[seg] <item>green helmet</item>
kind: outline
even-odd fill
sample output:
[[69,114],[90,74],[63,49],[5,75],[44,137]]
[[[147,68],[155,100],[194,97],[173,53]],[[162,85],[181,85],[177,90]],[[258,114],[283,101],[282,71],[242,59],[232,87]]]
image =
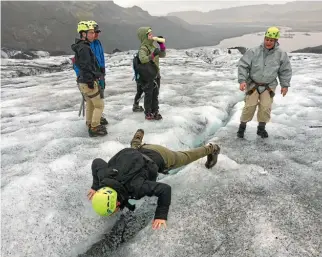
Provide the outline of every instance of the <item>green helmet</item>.
[[92,199],[92,206],[96,213],[100,215],[101,216],[108,216],[112,214],[115,211],[117,207],[117,192],[113,189],[109,187],[104,187],[100,189],[94,194],[94,195]]
[[272,27],[268,28],[265,34],[265,37],[269,38],[276,39],[280,38],[280,32],[278,28],[276,27]]
[[88,23],[88,21],[80,21],[78,24],[77,28],[77,32],[79,33],[83,31],[85,32],[89,30],[94,29],[94,28],[93,24]]

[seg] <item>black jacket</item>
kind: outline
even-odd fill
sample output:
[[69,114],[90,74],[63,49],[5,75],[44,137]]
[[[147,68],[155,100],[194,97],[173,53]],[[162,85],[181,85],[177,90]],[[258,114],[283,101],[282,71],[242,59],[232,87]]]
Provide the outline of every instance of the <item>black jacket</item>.
[[143,157],[143,156],[137,149],[129,148],[125,148],[117,153],[117,154],[110,159],[108,163],[101,159],[95,159],[92,164],[92,168],[93,182],[92,189],[97,190],[105,186],[111,187],[117,191],[118,195],[118,200],[121,204],[121,208],[125,207],[129,207],[128,203],[128,199],[140,199],[145,196],[154,196],[158,197],[158,201],[154,219],[162,219],[166,220],[171,202],[171,187],[167,184],[156,182],[157,174],[159,167],[154,163]]
[[75,43],[71,45],[71,49],[75,52],[75,64],[80,68],[79,77],[77,78],[77,82],[82,83],[92,83],[103,75],[100,70],[98,63],[94,54],[90,47],[90,42],[86,41],[88,40],[75,39]]

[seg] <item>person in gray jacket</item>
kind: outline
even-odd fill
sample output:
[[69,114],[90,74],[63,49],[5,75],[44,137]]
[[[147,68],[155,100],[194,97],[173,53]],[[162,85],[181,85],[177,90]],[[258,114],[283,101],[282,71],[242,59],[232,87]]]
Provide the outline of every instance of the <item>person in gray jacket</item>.
[[287,53],[279,48],[278,40],[280,36],[280,32],[278,28],[274,27],[269,27],[265,34],[264,42],[260,46],[247,50],[238,63],[238,81],[241,91],[246,91],[245,103],[240,120],[240,125],[237,134],[238,138],[243,138],[246,127],[246,123],[252,120],[258,104],[257,119],[259,123],[257,129],[257,134],[263,138],[267,138],[268,134],[265,128],[266,123],[269,122],[271,114],[271,108],[276,88],[278,84],[277,77],[279,80],[283,97],[287,94],[292,75],[292,68]]

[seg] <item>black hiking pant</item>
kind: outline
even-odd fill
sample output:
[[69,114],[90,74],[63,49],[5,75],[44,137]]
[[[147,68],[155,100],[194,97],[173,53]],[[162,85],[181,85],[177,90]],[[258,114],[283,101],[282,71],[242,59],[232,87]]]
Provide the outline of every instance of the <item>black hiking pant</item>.
[[137,81],[136,83],[137,87],[137,91],[134,99],[134,105],[139,105],[139,101],[143,93],[142,84],[141,82]]
[[144,100],[144,104],[145,114],[158,112],[159,108],[159,103],[158,99],[160,87],[160,77],[157,77],[154,81],[148,82],[143,82],[142,85],[142,90],[144,91],[145,95]]

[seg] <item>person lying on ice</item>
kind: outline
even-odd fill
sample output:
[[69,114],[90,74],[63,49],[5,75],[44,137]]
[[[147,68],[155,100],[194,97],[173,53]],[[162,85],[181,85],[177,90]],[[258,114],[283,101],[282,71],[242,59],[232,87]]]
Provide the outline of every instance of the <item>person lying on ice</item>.
[[207,160],[205,166],[209,169],[216,165],[220,148],[218,145],[211,143],[201,147],[185,151],[173,151],[160,145],[150,144],[142,144],[144,133],[143,129],[138,129],[131,141],[131,148],[122,149],[107,162],[99,158],[94,159],[92,163],[92,169],[93,183],[87,197],[92,201],[92,206],[96,213],[102,216],[108,216],[126,207],[133,212],[136,206],[129,204],[128,199],[140,199],[146,196],[150,197],[154,196],[158,197],[157,206],[152,227],[154,229],[159,229],[163,224],[166,228],[166,222],[171,201],[171,187],[165,183],[155,182],[159,173],[168,174],[169,170],[181,167],[206,156]]

